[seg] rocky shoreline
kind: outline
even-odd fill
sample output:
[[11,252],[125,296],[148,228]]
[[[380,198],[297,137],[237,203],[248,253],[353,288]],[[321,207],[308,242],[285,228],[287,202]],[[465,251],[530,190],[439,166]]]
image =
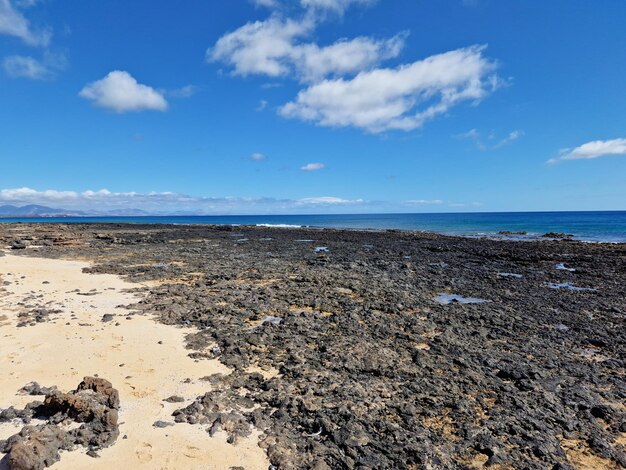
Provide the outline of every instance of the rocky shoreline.
[[259,443],[276,469],[483,468],[623,468],[626,464],[626,244],[586,244],[567,240],[516,241],[457,238],[425,233],[290,229],[253,227],[97,224],[0,224],[0,243],[26,256],[88,259],[96,263],[90,272],[122,275],[131,281],[152,283],[142,301],[129,307],[131,314],[156,313],[165,324],[194,326],[198,331],[188,337],[189,352],[199,361],[217,358],[234,372],[206,376],[206,393],[172,414],[176,426],[204,426],[210,436],[224,430],[233,446],[255,428],[263,433]]

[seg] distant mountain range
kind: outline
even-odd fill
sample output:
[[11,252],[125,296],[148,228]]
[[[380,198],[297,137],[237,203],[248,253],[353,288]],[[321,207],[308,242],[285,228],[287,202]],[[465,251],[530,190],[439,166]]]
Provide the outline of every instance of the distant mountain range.
[[99,216],[146,216],[151,214],[147,212],[137,209],[122,209],[106,211],[80,211],[55,208],[39,205],[27,205],[23,206],[3,205],[0,208],[0,218],[35,217],[76,217]]

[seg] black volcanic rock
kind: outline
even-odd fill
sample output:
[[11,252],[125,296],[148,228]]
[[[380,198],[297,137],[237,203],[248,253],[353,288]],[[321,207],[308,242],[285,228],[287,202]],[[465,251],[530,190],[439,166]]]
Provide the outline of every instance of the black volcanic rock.
[[[260,444],[276,468],[399,469],[443,468],[457,470],[480,467],[541,469],[578,467],[577,455],[588,455],[607,468],[622,468],[626,461],[620,439],[625,429],[626,367],[626,245],[553,240],[522,241],[457,238],[424,233],[235,227],[142,225],[23,225],[0,229],[0,239],[6,242],[26,236],[64,240],[41,249],[37,256],[89,258],[97,262],[86,272],[118,274],[135,281],[154,281],[137,304],[128,307],[137,313],[156,314],[164,323],[190,329],[186,342],[196,360],[219,360],[233,370],[230,374],[206,376],[206,393],[182,403],[171,419],[178,426],[202,426],[211,436],[223,430],[233,444],[256,428],[262,433]],[[438,304],[434,299],[441,294],[491,300],[481,304]],[[553,290],[550,285],[571,282],[575,276],[575,285],[597,291]],[[577,267],[575,273],[553,268],[558,262]],[[314,253],[314,246],[328,246],[328,253]],[[497,273],[520,273],[522,278],[504,277]],[[9,418],[18,411],[5,410]]]

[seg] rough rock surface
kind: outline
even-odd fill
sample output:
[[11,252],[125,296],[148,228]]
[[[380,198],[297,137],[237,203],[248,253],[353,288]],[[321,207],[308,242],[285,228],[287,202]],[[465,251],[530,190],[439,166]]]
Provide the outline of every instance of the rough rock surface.
[[[20,419],[26,424],[19,433],[0,443],[0,452],[7,454],[5,458],[10,470],[40,470],[50,466],[60,459],[59,450],[72,450],[77,446],[86,447],[94,456],[97,450],[112,445],[119,435],[118,422],[119,396],[117,390],[113,388],[111,383],[101,378],[85,377],[74,392],[63,393],[54,388],[40,387],[36,382],[27,385],[21,390],[31,395],[45,393],[44,402],[33,402],[27,405],[23,411],[12,408],[0,411],[0,422]],[[28,425],[33,418],[46,421],[37,425]],[[68,427],[73,422],[82,424],[74,429]]]
[[[513,241],[448,237],[433,234],[246,227],[107,225],[45,225],[0,232],[6,244],[18,237],[55,240],[54,245],[19,252],[28,255],[57,257],[86,256],[98,263],[90,271],[120,274],[137,281],[156,281],[143,301],[130,307],[135,313],[156,313],[164,323],[195,327],[200,330],[187,338],[195,360],[217,359],[234,369],[232,375],[207,377],[207,392],[173,414],[176,425],[203,425],[211,436],[223,430],[233,444],[255,427],[264,432],[260,442],[277,468],[390,469],[416,468],[453,469],[482,468],[564,469],[582,467],[583,458],[591,468],[621,468],[626,465],[626,294],[626,244],[586,244],[570,240]],[[439,304],[433,299],[443,293],[491,301],[478,304]],[[566,283],[593,290],[550,289],[549,284]],[[555,269],[562,262],[574,271]],[[315,252],[317,246],[327,247],[329,251]],[[511,272],[523,277],[498,275]]]

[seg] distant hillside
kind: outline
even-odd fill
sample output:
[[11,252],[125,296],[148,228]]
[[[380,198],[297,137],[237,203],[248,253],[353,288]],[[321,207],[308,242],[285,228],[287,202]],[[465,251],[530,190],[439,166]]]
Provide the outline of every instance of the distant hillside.
[[40,205],[28,205],[22,206],[4,205],[0,207],[0,217],[36,217],[51,216],[74,215],[83,215],[83,213],[79,211],[71,211],[63,209],[53,208]]

